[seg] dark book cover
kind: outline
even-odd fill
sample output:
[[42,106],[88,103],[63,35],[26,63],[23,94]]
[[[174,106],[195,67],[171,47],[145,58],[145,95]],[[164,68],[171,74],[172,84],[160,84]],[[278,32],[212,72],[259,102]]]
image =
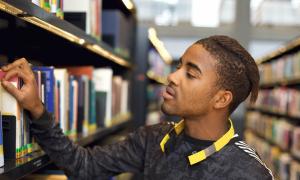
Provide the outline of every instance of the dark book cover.
[[3,135],[3,139],[4,155],[5,159],[16,159],[16,116],[10,115],[2,115],[2,119]]
[[98,91],[100,92],[96,92],[96,119],[97,117],[96,122],[98,127],[105,127],[105,123],[106,107],[107,94],[108,93],[104,92]]
[[50,66],[51,67],[43,66],[37,66],[32,68],[34,72],[35,71],[41,71],[42,73],[42,84],[44,84],[44,101],[46,108],[49,112],[54,113],[55,109],[55,82],[54,71],[54,67]]

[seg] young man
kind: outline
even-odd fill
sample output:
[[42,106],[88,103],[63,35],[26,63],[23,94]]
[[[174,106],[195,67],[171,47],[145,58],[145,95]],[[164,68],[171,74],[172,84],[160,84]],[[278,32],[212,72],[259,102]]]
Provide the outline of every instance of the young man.
[[[239,139],[235,133],[229,116],[236,108],[251,93],[251,98],[252,103],[257,99],[259,78],[258,69],[253,59],[245,49],[235,40],[226,36],[213,36],[198,41],[189,47],[182,56],[176,71],[168,76],[169,83],[163,95],[164,101],[161,108],[165,113],[182,117],[182,121],[178,124],[174,125],[166,123],[147,127],[142,127],[128,136],[126,140],[113,145],[86,149],[75,144],[65,137],[60,128],[56,126],[52,117],[44,108],[38,97],[34,76],[26,60],[21,59],[1,68],[7,73],[1,84],[19,101],[21,106],[29,111],[32,117],[32,130],[39,144],[55,163],[62,168],[69,177],[75,179],[106,179],[122,172],[142,172],[145,179],[167,179],[171,180],[182,179],[273,179],[272,173],[249,146]],[[24,86],[19,91],[6,81],[6,80],[16,75],[24,80]]]

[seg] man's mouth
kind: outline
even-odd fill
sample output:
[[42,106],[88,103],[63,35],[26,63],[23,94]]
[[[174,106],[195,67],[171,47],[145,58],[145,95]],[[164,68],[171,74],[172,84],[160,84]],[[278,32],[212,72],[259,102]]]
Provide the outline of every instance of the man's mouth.
[[168,85],[163,93],[163,98],[166,100],[174,99],[175,95],[175,90],[171,87],[169,86]]

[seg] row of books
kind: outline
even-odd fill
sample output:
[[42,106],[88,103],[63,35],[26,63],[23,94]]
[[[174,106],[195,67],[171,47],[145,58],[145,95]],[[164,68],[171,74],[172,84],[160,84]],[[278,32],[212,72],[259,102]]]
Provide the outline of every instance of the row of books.
[[279,88],[267,89],[261,89],[259,92],[258,97],[256,103],[251,107],[254,107],[273,112],[284,114],[295,117],[300,117],[300,90],[291,88],[283,87],[277,87]]
[[300,126],[294,124],[289,122],[287,119],[279,118],[272,116],[263,114],[259,112],[253,111],[251,111],[247,113],[246,120],[246,126],[254,132],[269,141],[275,144],[283,150],[289,152],[295,157],[299,158],[300,160]]
[[300,149],[296,146],[298,146],[298,141],[294,141],[299,139],[295,137],[299,134],[300,127],[295,126],[286,119],[268,115],[260,113],[261,112],[255,111],[248,111],[246,115],[246,127],[254,131],[255,131],[255,133],[268,140],[275,143],[284,150],[289,151],[295,152],[295,154],[300,154]]
[[300,164],[299,160],[294,158],[289,152],[285,152],[281,150],[278,146],[274,145],[271,144],[264,139],[257,136],[253,133],[250,131],[246,131],[245,134],[245,138],[248,144],[256,149],[261,158],[272,171],[275,175],[276,179],[287,180],[299,180],[300,178]]
[[278,146],[270,144],[269,142],[262,138],[257,136],[253,133],[250,131],[245,131],[245,139],[248,144],[255,149],[263,161],[272,172],[276,179],[287,180],[298,180],[300,177],[300,166],[299,161],[296,160],[287,152],[282,151]]
[[[2,137],[1,138],[6,138],[1,140],[3,145],[4,156],[10,158],[19,158],[32,151],[32,139],[30,139],[29,130],[29,124],[28,119],[25,113],[20,107],[14,97],[4,90],[2,86],[0,86],[0,101],[1,123],[3,128],[0,129]],[[17,88],[20,89],[22,85],[22,81],[16,77],[10,79],[11,84]],[[0,79],[2,79],[5,74],[4,72],[0,71]],[[4,151],[6,147],[13,148],[8,151]]]
[[[148,103],[146,119],[146,125],[151,125],[159,123],[165,120],[165,117],[161,110],[162,96],[162,94],[165,89],[165,87],[161,84],[148,84],[147,89],[147,95]],[[153,74],[157,77],[164,78],[166,78],[171,71],[171,66],[164,61],[161,56],[156,49],[152,46],[149,48],[148,55],[148,66],[149,64],[148,72],[149,74],[149,72]]]
[[300,51],[293,54],[286,55],[270,62],[268,63],[261,64],[259,67],[260,76],[261,84],[265,84],[272,83],[281,82],[286,80],[299,79],[300,77]]
[[167,76],[171,71],[171,66],[164,61],[157,51],[153,48],[151,48],[148,53],[148,59],[149,67],[149,71],[154,73],[155,75],[163,77],[167,77]]
[[56,16],[62,19],[63,19],[63,1],[65,0],[32,0],[32,4],[33,3],[39,6],[48,12],[51,13],[55,14]]
[[[118,117],[128,115],[129,110],[128,101],[129,83],[120,76],[113,76],[113,71],[109,68],[95,68],[90,66],[58,68],[50,67],[33,67],[36,79],[38,85],[39,95],[47,110],[53,114],[57,123],[59,124],[65,134],[75,138],[78,134],[87,135],[93,132],[99,127],[109,127],[116,123],[112,120]],[[30,124],[25,112],[19,106],[16,100],[1,87],[0,96],[1,108],[3,124],[8,123],[7,128],[3,127],[4,136],[4,154],[5,158],[19,158],[31,152],[36,150],[34,140],[29,132]],[[20,88],[22,84],[20,79],[15,78],[10,81]],[[16,153],[11,153],[14,149]],[[10,151],[10,156],[6,155]],[[4,74],[2,71],[2,78]]]
[[58,15],[67,21],[78,27],[99,41],[102,40],[113,48],[115,52],[127,58],[131,57],[131,47],[133,46],[132,39],[135,35],[133,30],[134,26],[134,20],[127,17],[119,10],[109,9],[103,9],[102,7],[104,2],[101,0],[32,0],[33,3],[38,5],[43,8],[48,12]]
[[[99,40],[100,40],[101,36],[101,25],[102,19],[101,21],[102,0],[32,0],[32,2],[45,10],[50,13],[54,14],[58,17],[62,19],[64,19],[73,23],[83,29],[88,34],[89,34]],[[79,20],[83,18],[84,17],[83,21],[79,22]]]

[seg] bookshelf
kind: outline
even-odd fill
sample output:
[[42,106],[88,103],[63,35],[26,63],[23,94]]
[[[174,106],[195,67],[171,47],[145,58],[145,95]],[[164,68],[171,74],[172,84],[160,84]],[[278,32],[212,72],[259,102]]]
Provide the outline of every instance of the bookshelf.
[[287,43],[281,47],[274,51],[256,60],[257,64],[262,64],[271,61],[284,55],[292,52],[299,49],[300,43],[300,38],[297,38]]
[[[0,1],[1,16],[7,19],[9,25],[8,29],[0,31],[3,38],[8,44],[14,43],[14,45],[18,45],[19,42],[23,45],[33,40],[33,42],[41,46],[40,49],[44,50],[46,54],[49,54],[49,57],[44,57],[44,62],[53,65],[57,65],[70,64],[70,62],[63,61],[59,61],[60,59],[65,57],[61,50],[66,51],[69,58],[75,57],[72,63],[77,65],[92,64],[99,66],[107,65],[114,66],[121,68],[130,68],[132,66],[128,59],[122,57],[113,51],[112,48],[103,42],[99,41],[85,33],[85,32],[68,22],[60,19],[53,15],[48,13],[39,7],[27,1],[19,0],[7,0],[3,1]],[[34,59],[40,55],[33,52],[33,49],[27,48],[24,46],[16,49],[18,53],[21,48],[25,48],[21,51],[27,51],[30,56]],[[14,38],[5,35],[11,34],[11,30],[21,34]],[[25,28],[11,27],[15,23],[24,23]],[[57,51],[61,56],[58,60],[50,54]],[[78,54],[80,57],[87,56],[88,61],[81,61],[77,60]],[[43,46],[45,44],[52,47],[51,49]],[[77,53],[74,49],[81,51]],[[8,51],[7,48],[2,48]],[[48,52],[52,50],[52,53]]]
[[168,78],[157,75],[154,75],[156,74],[151,71],[148,71],[146,75],[147,75],[147,77],[150,81],[151,83],[156,84],[154,83],[163,85],[167,84],[167,79]]
[[260,89],[257,101],[254,105],[248,105],[246,113],[246,123],[245,138],[248,143],[257,149],[262,158],[271,169],[277,178],[286,179],[295,178],[300,171],[299,166],[300,162],[299,159],[299,146],[300,139],[298,138],[300,125],[299,92],[300,94],[300,65],[300,38],[296,38],[278,49],[257,60],[258,65],[261,78],[260,85]]
[[256,111],[261,113],[264,114],[276,117],[280,117],[288,119],[292,121],[300,121],[300,117],[290,115],[283,113],[273,111],[269,109],[263,108],[251,107],[247,107],[247,110],[250,111]]
[[149,48],[148,49],[148,67],[147,76],[149,80],[149,84],[147,86],[147,105],[146,124],[149,125],[158,123],[163,121],[170,120],[168,117],[161,112],[162,94],[165,89],[165,86],[168,84],[167,77],[171,72],[171,67],[173,60],[171,56],[165,47],[163,43],[159,38],[155,29],[153,28],[149,28],[148,31]]
[[[5,166],[2,168],[2,172],[0,175],[0,179],[19,179],[26,176],[27,175],[31,174],[31,173],[40,169],[51,163],[51,162],[49,158],[44,152],[40,151],[32,153],[28,156],[18,159],[18,161],[14,160],[10,160],[5,162]],[[83,146],[87,146],[96,140],[98,140],[110,135],[111,134],[115,132],[119,131],[125,128],[130,124],[129,117],[127,118],[129,119],[121,119],[124,121],[120,123],[111,127],[102,129],[98,129],[96,132],[85,137],[80,137],[77,142],[79,145]]]
[[[139,104],[138,107],[137,113],[134,117],[136,124],[142,125],[146,124],[147,125],[154,124],[166,119],[162,117],[162,113],[160,110],[160,105],[162,101],[161,96],[162,91],[164,91],[165,86],[167,83],[167,77],[171,70],[173,60],[171,56],[165,47],[163,43],[158,37],[157,33],[155,29],[140,25],[137,29],[138,33],[136,47],[138,47],[140,51],[136,51],[136,58],[137,62],[135,64],[137,68],[134,76],[136,77],[135,86],[134,94],[138,96],[133,97],[134,103]],[[141,62],[141,59],[146,60]]]
[[[115,51],[111,46],[104,42],[93,37],[71,23],[59,18],[27,0],[0,0],[0,37],[1,41],[0,46],[1,63],[11,63],[15,58],[25,57],[32,65],[55,66],[63,67],[70,66],[74,66],[78,67],[85,66],[92,66],[96,68],[110,67],[113,71],[113,75],[117,75],[129,80],[131,80],[134,65],[134,58],[130,57],[126,57]],[[48,156],[41,151],[37,151],[15,160],[6,159],[4,167],[0,168],[0,179],[19,179],[51,163]],[[74,141],[80,145],[87,146],[113,133],[129,127],[132,121],[132,111],[125,114],[114,116],[109,126],[104,128],[99,128],[86,135],[81,134],[77,134]],[[130,22],[135,30],[136,9],[131,0],[127,0],[119,1],[120,0],[106,1],[103,0],[103,9],[109,9],[118,10],[125,14],[127,18],[134,19]],[[129,92],[129,100],[131,92]]]

